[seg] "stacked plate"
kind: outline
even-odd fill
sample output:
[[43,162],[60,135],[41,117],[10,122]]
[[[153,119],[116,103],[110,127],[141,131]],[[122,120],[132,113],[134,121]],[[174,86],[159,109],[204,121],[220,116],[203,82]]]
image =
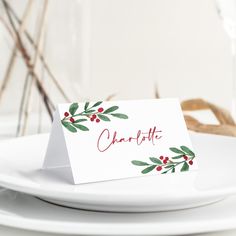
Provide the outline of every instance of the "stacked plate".
[[41,170],[42,165],[48,140],[48,135],[38,135],[4,141],[0,143],[0,184],[3,188],[0,193],[0,224],[8,226],[47,232],[88,235],[170,235],[206,232],[236,228],[236,198],[232,195],[236,193],[236,139],[228,137],[202,134],[190,133],[194,148],[198,157],[199,170],[186,173],[153,176],[78,185],[73,185],[60,173],[68,171],[66,168],[58,170],[49,171]]

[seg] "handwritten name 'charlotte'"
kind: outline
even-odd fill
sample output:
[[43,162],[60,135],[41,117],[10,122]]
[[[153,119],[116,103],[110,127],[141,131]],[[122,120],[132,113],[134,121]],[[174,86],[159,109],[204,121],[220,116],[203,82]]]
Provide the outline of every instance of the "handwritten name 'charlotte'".
[[135,143],[136,145],[140,145],[144,143],[145,142],[150,142],[153,146],[160,139],[162,138],[161,134],[162,130],[157,130],[156,126],[152,127],[154,128],[150,128],[148,132],[144,132],[140,130],[138,130],[135,134],[135,135],[127,137],[119,137],[118,132],[116,131],[111,132],[108,128],[104,129],[99,136],[97,142],[97,147],[100,152],[104,152],[109,149],[113,145],[120,143]]

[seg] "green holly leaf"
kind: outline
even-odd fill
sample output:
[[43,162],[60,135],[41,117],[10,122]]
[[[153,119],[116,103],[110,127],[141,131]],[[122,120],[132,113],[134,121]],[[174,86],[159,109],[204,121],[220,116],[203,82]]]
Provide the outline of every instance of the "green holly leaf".
[[117,106],[113,106],[109,108],[104,111],[103,114],[107,114],[112,112],[120,108]]
[[68,123],[69,125],[69,122],[64,120],[61,120],[62,125],[63,125],[65,128]]
[[150,157],[149,159],[154,163],[157,164],[162,165],[162,161],[154,157]]
[[141,171],[143,172],[140,173],[145,174],[146,174],[150,172],[154,169],[155,169],[156,165],[152,165],[148,167]]
[[180,171],[183,172],[184,171],[188,171],[189,170],[189,166],[187,162],[184,162],[184,163]]
[[188,147],[184,146],[180,146],[181,149],[186,153],[191,156],[195,156],[194,152],[191,151]]
[[89,105],[89,102],[86,102],[84,108],[85,112],[86,111]]
[[180,155],[172,157],[172,159],[179,159],[183,157],[183,155]]
[[166,165],[168,166],[163,167],[167,169],[170,168],[174,167],[174,165]]
[[77,132],[77,129],[76,128],[72,126],[70,122],[62,121],[61,120],[62,125],[69,131],[75,133]]
[[175,173],[175,168],[173,168],[171,172],[174,173]]
[[78,123],[83,122],[88,120],[86,119],[78,119],[74,121],[74,123]]
[[99,101],[95,103],[92,107],[96,107],[100,105],[100,103],[101,105],[103,101]]
[[178,154],[183,154],[184,155],[186,154],[182,151],[174,147],[170,147],[172,148],[168,148],[173,152],[174,152]]
[[97,114],[97,115],[101,120],[106,121],[110,121],[110,119],[106,116],[102,114]]
[[84,111],[86,114],[92,113],[96,111],[97,110],[90,110],[92,109]]
[[168,170],[163,172],[160,174],[164,174],[168,173]]
[[89,130],[86,126],[76,123],[72,123],[74,127],[75,127],[81,130],[82,131],[89,131]]
[[79,106],[78,103],[74,103],[70,105],[69,110],[70,114],[73,116],[76,112]]
[[134,160],[130,162],[134,165],[141,166],[145,166],[150,165],[148,163],[136,160]]
[[109,114],[111,115],[118,118],[123,119],[128,119],[128,116],[124,114],[118,113],[111,113],[113,114]]

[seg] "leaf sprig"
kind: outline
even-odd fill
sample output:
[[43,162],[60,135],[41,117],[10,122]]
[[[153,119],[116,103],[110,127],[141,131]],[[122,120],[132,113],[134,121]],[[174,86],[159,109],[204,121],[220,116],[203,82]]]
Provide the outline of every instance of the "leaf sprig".
[[195,154],[191,149],[186,146],[181,146],[178,148],[174,147],[170,147],[169,149],[172,153],[179,154],[174,156],[169,158],[169,157],[160,156],[159,158],[153,157],[149,157],[150,162],[152,163],[136,160],[130,161],[133,165],[145,167],[141,172],[142,174],[146,174],[154,170],[155,169],[162,174],[165,174],[169,172],[172,173],[176,172],[176,169],[180,169],[181,172],[190,170],[189,169],[190,165],[193,165],[193,159],[195,158]]
[[62,125],[69,131],[75,133],[79,130],[82,131],[89,131],[89,128],[85,125],[80,123],[82,123],[88,121],[96,121],[94,122],[98,123],[101,121],[110,122],[113,116],[114,117],[121,119],[128,119],[128,115],[121,113],[116,113],[116,111],[120,108],[117,106],[112,106],[104,110],[104,108],[102,107],[98,107],[104,102],[102,101],[98,101],[92,105],[88,102],[85,103],[82,111],[78,113],[77,112],[79,108],[79,104],[77,103],[72,103],[69,108],[68,110],[69,111],[64,113],[64,117],[61,121]]

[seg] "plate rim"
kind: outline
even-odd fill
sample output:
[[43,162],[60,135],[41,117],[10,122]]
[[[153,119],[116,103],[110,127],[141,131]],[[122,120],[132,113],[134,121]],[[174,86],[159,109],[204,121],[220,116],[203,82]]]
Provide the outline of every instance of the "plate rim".
[[[71,192],[60,190],[62,191],[56,191],[59,189],[53,189],[45,187],[43,189],[35,184],[33,187],[28,185],[26,186],[18,181],[13,181],[17,178],[4,174],[0,173],[0,186],[16,191],[32,195],[41,197],[54,199],[58,200],[69,201],[88,204],[101,204],[101,202],[104,202],[104,194],[93,194],[93,197],[91,197],[91,194],[78,192],[71,193]],[[211,190],[213,189],[203,191],[191,192],[187,194],[183,194],[179,191],[175,196],[175,200],[181,198],[181,200],[190,199],[188,198],[201,200],[208,198],[215,198],[226,197],[236,193],[236,185],[232,187],[227,187],[223,189]],[[148,206],[147,202],[151,202],[152,196],[142,195],[138,198],[133,199],[132,196],[126,195],[124,196],[119,196],[119,204],[116,205],[119,206],[122,201],[126,203],[136,203],[143,204],[145,201],[145,205]],[[46,133],[47,134],[43,134],[26,136],[14,139],[6,140],[0,143],[0,144],[17,140],[21,140],[26,139],[43,137],[48,139],[50,134]],[[173,198],[168,196],[164,196],[165,201]],[[114,201],[111,201],[113,206],[115,204]],[[79,202],[78,201],[78,194],[79,196]],[[185,174],[184,172],[180,174]],[[106,195],[107,198],[107,192]]]
[[[170,223],[166,222],[153,222],[149,223],[141,222],[130,223],[128,224],[124,223],[108,222],[110,223],[104,222],[95,223],[93,222],[78,222],[60,221],[56,221],[41,219],[32,219],[15,215],[11,213],[12,215],[7,214],[7,210],[1,211],[0,207],[0,224],[4,226],[16,228],[17,229],[30,230],[38,232],[51,233],[61,234],[82,235],[107,235],[128,235],[132,236],[137,235],[185,235],[201,233],[206,233],[219,231],[226,230],[231,230],[236,229],[235,218],[236,220],[236,210],[235,213],[235,217],[233,217],[222,219],[216,219],[209,221],[193,220],[187,228],[185,221],[181,222]],[[230,198],[222,201],[226,203],[233,200],[236,204],[236,195]],[[23,193],[17,193],[31,198],[36,198],[31,195],[27,195]],[[202,207],[203,209],[209,207],[209,205]],[[41,201],[40,198],[36,200]],[[104,213],[107,214],[113,214],[111,213]],[[5,190],[8,191],[13,191],[11,190]],[[213,204],[215,205],[219,203]]]

